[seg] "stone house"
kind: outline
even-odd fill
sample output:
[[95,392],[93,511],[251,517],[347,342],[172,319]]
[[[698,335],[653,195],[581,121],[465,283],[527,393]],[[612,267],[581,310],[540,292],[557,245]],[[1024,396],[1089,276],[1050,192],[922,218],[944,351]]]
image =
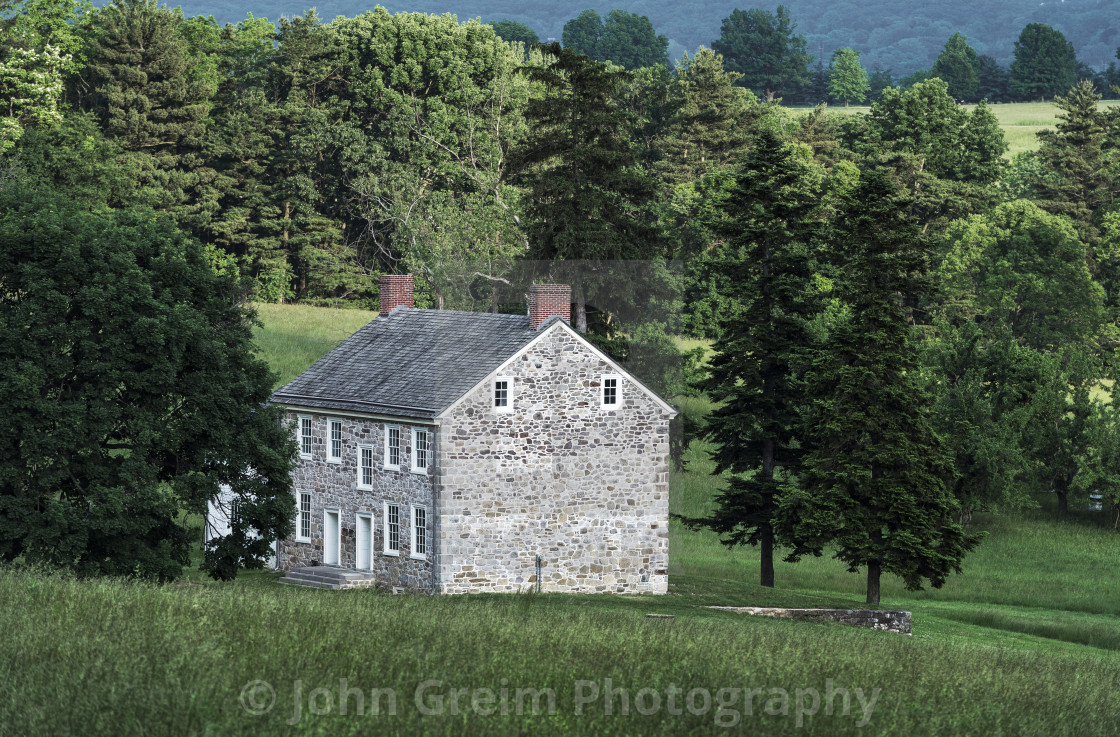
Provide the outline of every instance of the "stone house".
[[296,431],[300,456],[294,477],[297,505],[295,538],[277,543],[277,567],[284,570],[320,565],[363,571],[386,586],[441,593],[543,591],[665,593],[667,586],[668,542],[669,424],[675,410],[569,326],[571,291],[565,284],[532,286],[528,316],[414,309],[412,276],[383,276],[381,314],[272,396],[274,402],[285,407]]

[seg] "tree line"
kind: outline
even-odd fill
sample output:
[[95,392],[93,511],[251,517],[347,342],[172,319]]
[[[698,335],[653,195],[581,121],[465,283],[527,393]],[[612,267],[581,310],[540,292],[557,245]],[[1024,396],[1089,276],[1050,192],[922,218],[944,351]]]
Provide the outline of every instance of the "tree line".
[[[967,526],[973,512],[1021,509],[1052,492],[1062,509],[1097,488],[1120,505],[1111,466],[1120,447],[1120,422],[1111,402],[1120,264],[1120,121],[1090,81],[1078,82],[1057,99],[1060,120],[1035,152],[1006,162],[1004,137],[989,106],[961,107],[941,77],[884,89],[865,116],[779,106],[780,79],[757,95],[716,49],[631,70],[560,45],[509,43],[486,23],[378,10],[325,23],[314,15],[223,26],[142,0],[117,0],[97,10],[71,0],[23,0],[3,23],[3,212],[4,402],[11,421],[0,438],[0,555],[82,562],[90,570],[171,575],[187,554],[176,509],[199,509],[224,477],[247,502],[236,539],[217,543],[206,563],[217,576],[263,559],[251,530],[284,535],[292,500],[285,488],[284,440],[269,434],[267,372],[251,362],[242,299],[371,305],[381,273],[413,272],[428,307],[513,310],[525,283],[545,279],[572,283],[577,326],[660,392],[704,392],[718,403],[705,425],[675,430],[674,453],[699,432],[709,436],[727,485],[711,515],[685,521],[717,530],[728,544],[762,544],[764,584],[775,550],[796,557],[834,551],[854,569],[866,569],[872,601],[882,572],[901,576],[908,586],[940,585],[978,540]],[[711,340],[715,357],[676,351],[673,333]],[[218,335],[237,349],[212,368],[197,357],[220,354],[203,336]],[[120,523],[121,490],[141,487],[127,502],[143,535]],[[44,474],[32,447],[39,440],[65,473]],[[132,287],[103,297],[98,286],[127,272]],[[144,389],[144,415],[124,414],[134,384]],[[244,433],[202,433],[217,420]],[[92,407],[100,425],[80,424]],[[608,38],[609,16],[592,40]]]

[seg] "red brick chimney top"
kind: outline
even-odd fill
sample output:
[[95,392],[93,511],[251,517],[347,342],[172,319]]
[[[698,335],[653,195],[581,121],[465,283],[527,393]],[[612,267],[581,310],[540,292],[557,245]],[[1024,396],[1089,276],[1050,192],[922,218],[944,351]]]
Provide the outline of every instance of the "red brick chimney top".
[[412,309],[414,302],[414,280],[411,274],[404,275],[381,275],[380,280],[380,316],[386,316],[397,307],[401,306]]
[[552,317],[558,316],[570,324],[571,320],[571,285],[559,284],[531,285],[529,299],[529,315],[530,329],[535,330],[539,329],[542,324]]

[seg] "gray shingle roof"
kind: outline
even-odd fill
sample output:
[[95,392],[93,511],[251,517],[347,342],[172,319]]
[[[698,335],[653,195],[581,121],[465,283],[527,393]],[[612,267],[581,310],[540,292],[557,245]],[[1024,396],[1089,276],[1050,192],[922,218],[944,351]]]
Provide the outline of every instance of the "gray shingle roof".
[[272,400],[280,404],[409,417],[435,417],[540,333],[529,328],[528,316],[398,308],[388,316],[371,321],[287,385],[276,390]]

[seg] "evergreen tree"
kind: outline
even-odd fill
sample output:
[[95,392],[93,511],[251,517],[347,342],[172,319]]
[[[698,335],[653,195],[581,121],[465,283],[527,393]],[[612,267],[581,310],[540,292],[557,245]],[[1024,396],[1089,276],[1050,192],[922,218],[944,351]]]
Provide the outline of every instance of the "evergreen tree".
[[954,33],[949,39],[930,72],[931,77],[938,77],[946,82],[949,93],[955,100],[976,100],[979,84],[979,59],[974,49],[968,45],[966,37],[959,33]]
[[668,86],[665,105],[665,120],[656,144],[659,156],[655,169],[669,185],[676,185],[694,181],[713,167],[726,166],[746,152],[753,121],[760,115],[759,106],[749,91],[734,85],[740,75],[725,70],[721,56],[702,47],[693,58],[687,55],[677,63],[677,73]]
[[859,60],[860,52],[847,48],[835,50],[831,58],[829,72],[829,92],[832,97],[843,102],[846,108],[852,102],[862,102],[866,99],[869,88],[869,84],[866,71]]
[[797,423],[803,395],[800,370],[810,342],[809,322],[815,313],[814,278],[810,252],[820,200],[820,176],[803,150],[783,144],[773,132],[764,131],[739,171],[736,185],[725,205],[726,217],[721,226],[726,241],[711,265],[731,292],[724,296],[738,307],[721,315],[721,334],[714,346],[710,375],[703,386],[718,406],[708,417],[707,435],[715,444],[716,474],[730,473],[728,487],[716,498],[716,509],[710,517],[685,520],[690,526],[711,528],[730,546],[746,544],[760,546],[760,584],[774,586],[773,558],[775,542],[773,523],[780,497],[798,471],[801,447]]
[[1099,211],[1120,196],[1120,150],[1108,146],[1108,121],[1106,115],[1098,109],[1099,95],[1091,82],[1083,80],[1071,89],[1068,95],[1054,97],[1059,111],[1054,129],[1038,132],[1041,143],[1038,156],[1043,165],[1043,174],[1032,183],[1041,203],[1048,211],[1069,216],[1076,224],[1083,240],[1092,247],[1099,238]]
[[852,572],[867,567],[867,605],[877,606],[880,598],[880,575],[885,572],[900,576],[909,590],[920,588],[924,580],[939,588],[977,541],[965,535],[956,518],[960,508],[949,487],[954,470],[947,448],[931,427],[929,395],[924,392],[906,304],[908,297],[928,290],[924,251],[919,234],[892,185],[881,174],[866,172],[833,226],[828,245],[837,267],[836,294],[844,308],[808,371],[804,401],[809,408],[804,436],[811,444],[797,490],[787,492],[778,511],[780,538],[793,544],[792,558],[832,546]]
[[1058,95],[1070,89],[1075,84],[1077,60],[1073,46],[1060,31],[1042,23],[1031,23],[1024,28],[1014,46],[1014,58],[1010,67],[1010,85],[1012,92],[1023,97],[1045,101],[1046,97]]
[[741,83],[769,102],[777,96],[796,92],[809,81],[808,66],[813,58],[806,50],[806,41],[802,34],[794,34],[795,26],[786,7],[779,5],[774,13],[761,9],[741,10],[736,8],[721,24],[721,35],[712,45],[712,49],[723,56],[727,68],[742,75]]
[[870,75],[868,79],[869,89],[869,99],[872,101],[877,100],[882,94],[884,90],[894,86],[894,81],[893,76],[890,70],[884,70],[876,68]]
[[[551,57],[545,65],[526,68],[525,73],[541,86],[544,96],[531,101],[526,113],[530,134],[515,156],[517,170],[528,192],[525,229],[529,239],[529,258],[552,263],[554,277],[570,276],[576,308],[574,319],[578,330],[587,331],[587,302],[612,295],[625,301],[624,292],[637,288],[637,273],[629,280],[606,268],[611,261],[649,259],[663,254],[662,242],[650,206],[656,191],[654,180],[638,166],[638,154],[630,139],[631,115],[619,104],[629,73],[591,60],[555,43],[545,48]],[[574,272],[565,272],[563,261],[582,261]]]
[[977,97],[982,100],[986,100],[990,102],[1006,102],[1010,100],[1010,75],[1008,70],[992,57],[987,55],[980,55],[978,59],[978,78]]

